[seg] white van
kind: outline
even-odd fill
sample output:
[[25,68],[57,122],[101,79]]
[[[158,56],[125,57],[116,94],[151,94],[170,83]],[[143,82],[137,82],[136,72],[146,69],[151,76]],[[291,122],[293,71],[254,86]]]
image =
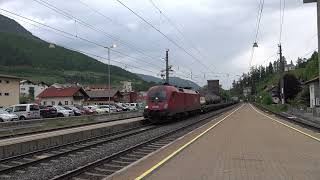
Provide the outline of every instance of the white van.
[[15,114],[17,115],[19,120],[34,119],[39,119],[40,117],[40,110],[38,105],[36,104],[19,104],[8,107],[4,110],[8,112],[11,114]]

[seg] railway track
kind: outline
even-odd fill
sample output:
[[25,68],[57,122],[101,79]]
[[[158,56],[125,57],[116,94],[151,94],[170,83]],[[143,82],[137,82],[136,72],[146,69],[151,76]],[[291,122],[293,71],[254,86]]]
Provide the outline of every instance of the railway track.
[[[188,120],[170,124],[158,125],[147,124],[137,128],[133,128],[120,131],[114,133],[67,144],[29,153],[0,160],[0,179],[71,179],[75,177],[83,179],[100,179],[111,175],[139,159],[162,147],[203,124],[209,122],[211,118],[232,108],[232,106],[227,108],[216,111],[199,116],[192,117]],[[88,154],[93,154],[103,152],[120,142],[119,150],[114,151],[103,156],[98,156],[95,158],[81,162],[75,167],[73,161],[83,157],[85,158]],[[157,134],[140,141],[129,142],[133,139],[143,137],[153,133]],[[59,171],[46,171],[57,165],[62,167]],[[66,158],[73,164],[72,168],[66,164]],[[162,133],[155,133],[160,131]]]
[[147,124],[140,127],[132,128],[125,130],[120,131],[105,135],[83,140],[74,142],[67,144],[57,146],[42,150],[32,152],[16,156],[3,159],[0,160],[0,174],[3,175],[7,174],[29,167],[41,164],[41,163],[45,162],[75,153],[83,151],[114,141],[130,136],[144,132],[153,129],[157,128],[157,126],[149,124]]
[[[102,179],[108,177],[112,175],[116,172],[131,164],[166,145],[172,142],[177,139],[183,135],[200,126],[209,122],[211,118],[217,115],[217,114],[212,115],[204,117],[202,119],[180,127],[171,131],[165,133],[146,141],[127,148],[119,152],[106,157],[100,159],[85,165],[61,175],[55,177],[50,180],[56,180],[73,179],[77,180],[96,179]],[[227,108],[218,114],[227,111],[231,108]]]

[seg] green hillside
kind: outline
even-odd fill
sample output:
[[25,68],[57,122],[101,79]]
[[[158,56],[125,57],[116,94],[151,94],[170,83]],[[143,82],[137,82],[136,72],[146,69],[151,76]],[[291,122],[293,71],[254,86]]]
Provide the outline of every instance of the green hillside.
[[271,63],[266,67],[261,66],[257,67],[252,67],[249,73],[243,74],[240,80],[233,82],[233,87],[231,91],[233,95],[241,96],[244,88],[249,86],[252,90],[252,98],[266,98],[266,102],[271,103],[271,97],[268,97],[265,90],[268,87],[275,86],[279,86],[281,74],[283,73],[284,77],[284,82],[286,98],[286,103],[293,105],[303,105],[307,106],[309,103],[309,89],[307,85],[306,87],[303,83],[309,80],[318,76],[319,71],[318,60],[318,53],[314,52],[310,58],[298,58],[294,67],[295,69],[284,73],[284,65],[287,63],[284,56],[283,58],[283,63],[278,60]]
[[[0,29],[0,74],[8,74],[23,77],[32,80],[40,80],[48,83],[52,83],[56,82],[63,83],[67,82],[70,83],[78,82],[83,84],[104,83],[108,82],[106,74],[107,70],[107,65],[90,57],[74,51],[69,50],[65,48],[57,46],[54,48],[49,48],[49,43],[45,42],[34,36],[13,20],[9,20],[6,17],[0,16],[0,22],[5,24],[1,24]],[[115,66],[111,66],[111,77],[113,85],[118,85],[123,80],[128,80],[133,81],[135,87],[145,89],[151,84],[140,79],[137,75]]]

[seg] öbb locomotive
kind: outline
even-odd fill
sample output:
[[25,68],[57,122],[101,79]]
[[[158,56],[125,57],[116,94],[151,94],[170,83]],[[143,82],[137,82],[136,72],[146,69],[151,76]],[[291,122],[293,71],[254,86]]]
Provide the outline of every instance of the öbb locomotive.
[[187,116],[191,114],[196,114],[201,112],[202,107],[200,101],[200,95],[197,91],[189,90],[191,89],[178,88],[174,86],[168,85],[159,85],[150,88],[147,94],[147,98],[146,102],[147,102],[144,112],[144,117],[152,122],[163,122],[175,118],[183,117]]

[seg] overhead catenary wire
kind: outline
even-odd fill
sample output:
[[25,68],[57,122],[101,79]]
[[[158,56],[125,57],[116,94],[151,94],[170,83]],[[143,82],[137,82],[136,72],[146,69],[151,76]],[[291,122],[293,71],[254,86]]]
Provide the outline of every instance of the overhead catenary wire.
[[[92,53],[85,51],[73,48],[68,46],[62,45],[60,45],[56,43],[53,44],[69,49],[73,51],[80,52],[78,53],[84,54],[89,56],[93,56],[102,59],[107,60],[107,58],[103,57],[103,56]],[[50,30],[52,29],[47,29],[45,28],[21,19],[18,19],[18,21],[19,21],[30,24],[35,27],[43,29],[47,31],[49,31],[65,38],[72,39],[70,40],[75,40],[75,38],[70,37],[63,34],[61,34],[55,31]],[[152,73],[157,73],[154,71],[149,70],[151,69],[147,69],[137,66],[133,65],[119,61],[115,60],[117,58],[114,58],[109,61],[113,62],[127,66],[137,69]],[[15,18],[13,16],[7,15],[5,15],[11,18]],[[50,43],[50,40],[46,40],[49,41]],[[122,57],[124,57],[123,55]]]
[[[37,2],[38,2],[38,3],[43,5],[56,12],[63,15],[64,16],[68,18],[73,19],[80,24],[85,26],[95,31],[103,33],[107,33],[103,31],[95,28],[91,25],[83,21],[78,18],[75,17],[69,13],[66,12],[58,8],[43,0],[33,0]],[[115,37],[109,34],[107,34],[109,38],[113,39],[118,37]],[[118,54],[119,53],[121,54],[122,53],[118,51]],[[118,39],[115,39],[119,41],[119,37]],[[116,52],[117,52],[116,50],[112,50]],[[131,56],[126,55],[129,57]],[[151,58],[153,57],[148,56]],[[123,52],[122,54],[124,55]]]
[[[99,15],[105,19],[109,21],[115,25],[116,25],[125,29],[129,32],[132,32],[132,29],[128,28],[128,26],[124,24],[122,24],[105,15],[105,14],[93,7],[87,3],[83,2],[83,0],[78,0],[81,5],[82,3],[82,5],[90,10],[95,13]],[[156,48],[160,47],[160,43],[159,45],[158,42],[154,41],[151,41],[153,42],[149,44],[149,46],[158,47]],[[159,58],[154,58],[157,59]]]
[[[79,23],[80,25],[84,25],[84,26],[97,32],[104,33],[105,33],[104,31],[97,29],[89,24],[83,21],[67,12],[58,8],[43,0],[34,0],[34,1],[39,3],[39,4],[43,5],[56,12],[64,16],[73,20],[73,19]],[[117,38],[109,34],[107,34],[108,37],[112,39]],[[125,55],[125,54],[120,52],[116,50],[113,50],[114,52],[118,52],[120,54]],[[152,58],[155,59],[157,58],[154,58],[145,54],[146,53],[141,53],[144,54],[146,56],[147,56],[152,59]],[[151,64],[159,68],[160,68],[160,66],[150,63],[147,64]],[[125,56],[135,59],[134,58],[128,55]],[[119,39],[115,39],[118,40],[119,42]],[[161,59],[160,57],[159,59]],[[144,60],[143,62],[145,62]]]
[[[83,41],[97,46],[103,48],[107,47],[106,46],[93,41],[82,37],[78,35],[77,37],[76,35],[59,29],[48,25],[23,16],[13,12],[0,8],[0,10],[8,13],[14,15],[32,22],[40,25],[51,29],[69,36],[79,39]],[[158,65],[155,65],[140,59],[134,57],[126,54],[122,52],[115,50],[116,49],[111,49],[111,51],[112,51],[119,54],[129,58],[143,62],[149,65],[154,68],[154,67]],[[159,68],[163,68],[161,67],[159,66]]]
[[[187,37],[179,27],[178,27],[179,25],[177,24],[170,18],[166,14],[159,6],[157,6],[153,0],[149,0],[149,1],[156,10],[159,11],[160,15],[160,21],[162,15],[168,23],[179,33],[182,38],[182,42],[183,40],[188,44],[190,44],[190,47],[193,49],[203,58],[206,57],[203,54],[192,41],[188,38]],[[208,63],[207,64],[211,66],[212,66],[212,64]]]
[[[25,22],[30,21],[28,23],[33,25],[44,29],[49,30],[56,33],[57,34],[66,38],[73,39],[77,39],[88,43],[91,44],[104,48],[104,46],[100,44],[94,42],[85,38],[80,37],[82,36],[77,36],[74,34],[64,31],[36,21],[18,14],[12,12],[4,9],[0,8],[0,10],[12,15],[23,19],[28,21],[23,21]],[[139,67],[124,63],[118,61],[112,60],[112,62],[116,62],[119,63],[142,70],[149,72],[152,72],[152,74],[157,74],[156,72],[144,69],[144,68]],[[81,50],[77,50],[69,47],[69,49],[72,49],[79,52],[97,57],[99,57],[103,59],[103,57],[87,52]],[[111,49],[111,51],[115,52],[125,57],[128,57],[136,60],[140,60],[139,59],[129,56],[128,55],[118,51]],[[154,65],[149,67],[153,67],[154,69]],[[32,22],[34,23],[29,23]],[[39,25],[34,25],[37,24]]]
[[120,38],[116,36],[112,35],[101,29],[97,28],[90,24],[72,15],[64,10],[61,9],[51,4],[44,0],[32,0],[56,12],[57,13],[62,15],[70,19],[75,20],[79,23],[78,24],[88,28],[94,31],[102,34],[115,41],[120,43],[145,56],[152,60],[161,59],[158,57],[154,57],[147,54],[142,50],[136,47],[132,44],[123,40]]
[[279,44],[281,44],[282,38],[283,29],[284,19],[285,11],[286,1],[284,0],[280,0],[280,27],[279,40]]
[[[255,32],[254,39],[253,43],[257,43],[258,42],[258,38],[260,30],[260,26],[263,13],[264,7],[264,2],[265,2],[264,0],[260,0],[259,4],[258,13],[256,27]],[[253,62],[255,48],[253,47],[252,47],[250,59],[249,64],[249,69],[252,65],[252,60]]]
[[202,55],[201,54],[201,53],[199,49],[195,46],[193,42],[189,40],[176,24],[165,14],[163,10],[162,10],[155,4],[153,0],[149,0],[149,1],[157,11],[161,12],[160,13],[170,24],[183,38],[186,41],[190,44],[192,48],[198,52],[198,54]]
[[116,1],[131,12],[140,19],[147,24],[152,28],[159,33],[166,39],[181,50],[193,59],[193,60],[198,62],[204,67],[211,71],[212,70],[201,61],[197,58],[191,53],[186,50],[185,48],[180,45],[175,41],[161,31],[157,28],[155,26],[140,15],[125,4],[121,1],[120,0],[116,0]]

